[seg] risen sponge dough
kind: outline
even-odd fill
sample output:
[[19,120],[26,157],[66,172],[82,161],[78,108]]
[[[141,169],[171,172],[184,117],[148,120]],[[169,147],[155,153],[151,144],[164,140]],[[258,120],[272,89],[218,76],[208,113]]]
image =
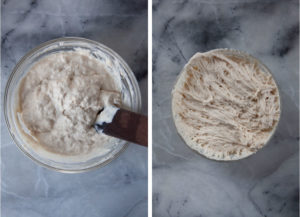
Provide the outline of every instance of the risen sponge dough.
[[279,92],[275,82],[270,73],[265,69],[253,58],[236,51],[221,49],[208,52],[195,54],[186,65],[179,76],[172,93],[172,108],[174,121],[178,131],[188,146],[207,157],[211,159],[220,160],[235,160],[244,158],[254,153],[264,146],[272,134],[278,122],[280,115],[280,105]]

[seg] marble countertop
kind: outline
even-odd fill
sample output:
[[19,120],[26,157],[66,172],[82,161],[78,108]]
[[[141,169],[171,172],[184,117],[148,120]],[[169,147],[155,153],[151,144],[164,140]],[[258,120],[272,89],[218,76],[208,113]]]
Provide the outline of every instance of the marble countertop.
[[[260,1],[256,0],[154,0],[153,5],[153,136],[153,216],[190,217],[297,217],[299,212],[299,124],[299,31],[298,12],[299,4],[297,0]],[[281,91],[282,105],[282,114],[278,129],[270,143],[256,154],[248,158],[234,162],[220,162],[209,160],[197,154],[187,147],[177,133],[171,115],[171,91],[177,76],[186,62],[194,53],[207,51],[216,48],[231,48],[243,50],[258,58],[270,68],[278,82]]]
[[[9,135],[4,121],[3,112],[1,112],[2,117],[1,126],[1,185],[2,217],[80,217],[84,216],[93,217],[111,217],[122,216],[139,217],[147,215],[147,150],[143,147],[132,145],[118,158],[105,167],[81,174],[63,174],[49,170],[37,165],[18,149]],[[147,1],[143,0],[118,1],[102,0],[91,0],[87,1],[73,0],[54,0],[48,1],[26,0],[21,1],[15,0],[2,0],[2,42],[1,87],[2,111],[4,89],[7,79],[18,60],[31,49],[43,42],[56,38],[66,36],[76,36],[83,37],[98,41],[113,49],[122,56],[134,72],[138,80],[142,94],[143,104],[142,112],[147,114]]]

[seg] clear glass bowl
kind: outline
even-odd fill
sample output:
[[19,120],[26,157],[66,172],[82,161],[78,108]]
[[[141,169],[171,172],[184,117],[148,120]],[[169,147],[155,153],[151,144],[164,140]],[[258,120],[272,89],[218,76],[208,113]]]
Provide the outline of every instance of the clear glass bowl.
[[129,99],[130,110],[137,112],[141,110],[141,96],[139,87],[135,77],[132,71],[123,59],[119,55],[109,48],[97,42],[83,38],[71,37],[66,37],[53,40],[46,42],[35,48],[25,55],[18,63],[15,67],[8,80],[5,91],[4,102],[4,111],[6,123],[10,133],[17,146],[30,158],[39,164],[58,171],[71,173],[80,172],[103,166],[109,163],[123,152],[128,145],[126,141],[119,140],[114,144],[114,148],[108,153],[104,155],[95,157],[83,162],[62,162],[44,157],[37,153],[23,136],[24,135],[23,130],[17,122],[17,117],[16,112],[19,83],[33,64],[42,58],[52,53],[63,51],[71,51],[77,48],[86,49],[107,67],[108,72],[112,71],[119,72],[122,84],[122,98],[129,95]]

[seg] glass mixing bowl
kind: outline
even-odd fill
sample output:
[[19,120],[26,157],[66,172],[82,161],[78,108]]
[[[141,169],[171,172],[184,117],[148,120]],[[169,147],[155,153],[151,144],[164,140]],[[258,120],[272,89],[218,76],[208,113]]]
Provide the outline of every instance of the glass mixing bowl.
[[122,86],[122,100],[127,96],[126,99],[129,103],[129,109],[136,112],[139,112],[141,108],[141,96],[139,87],[135,77],[132,71],[123,59],[119,55],[109,48],[97,42],[83,38],[71,37],[66,37],[53,40],[44,43],[33,49],[22,58],[15,67],[8,80],[5,91],[4,102],[4,110],[6,123],[10,133],[14,141],[21,150],[30,158],[39,164],[52,169],[62,172],[67,172],[71,173],[80,172],[103,166],[109,163],[123,152],[127,146],[127,142],[118,139],[113,145],[112,150],[105,154],[100,156],[95,155],[90,159],[83,161],[79,160],[77,161],[67,162],[51,159],[43,156],[33,149],[31,144],[24,137],[24,130],[18,123],[16,111],[18,100],[18,92],[20,82],[33,64],[34,64],[42,58],[52,53],[64,51],[72,51],[76,49],[82,49],[89,50],[91,54],[104,64],[107,71],[110,72],[118,72],[120,75]]

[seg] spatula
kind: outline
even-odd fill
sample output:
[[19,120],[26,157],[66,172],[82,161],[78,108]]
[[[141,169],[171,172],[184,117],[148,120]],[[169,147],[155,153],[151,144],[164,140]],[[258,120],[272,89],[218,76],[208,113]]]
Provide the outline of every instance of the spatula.
[[148,147],[148,118],[144,115],[133,112],[120,108],[113,106],[107,106],[98,113],[96,121],[94,127],[98,133],[102,133],[140,145]]

